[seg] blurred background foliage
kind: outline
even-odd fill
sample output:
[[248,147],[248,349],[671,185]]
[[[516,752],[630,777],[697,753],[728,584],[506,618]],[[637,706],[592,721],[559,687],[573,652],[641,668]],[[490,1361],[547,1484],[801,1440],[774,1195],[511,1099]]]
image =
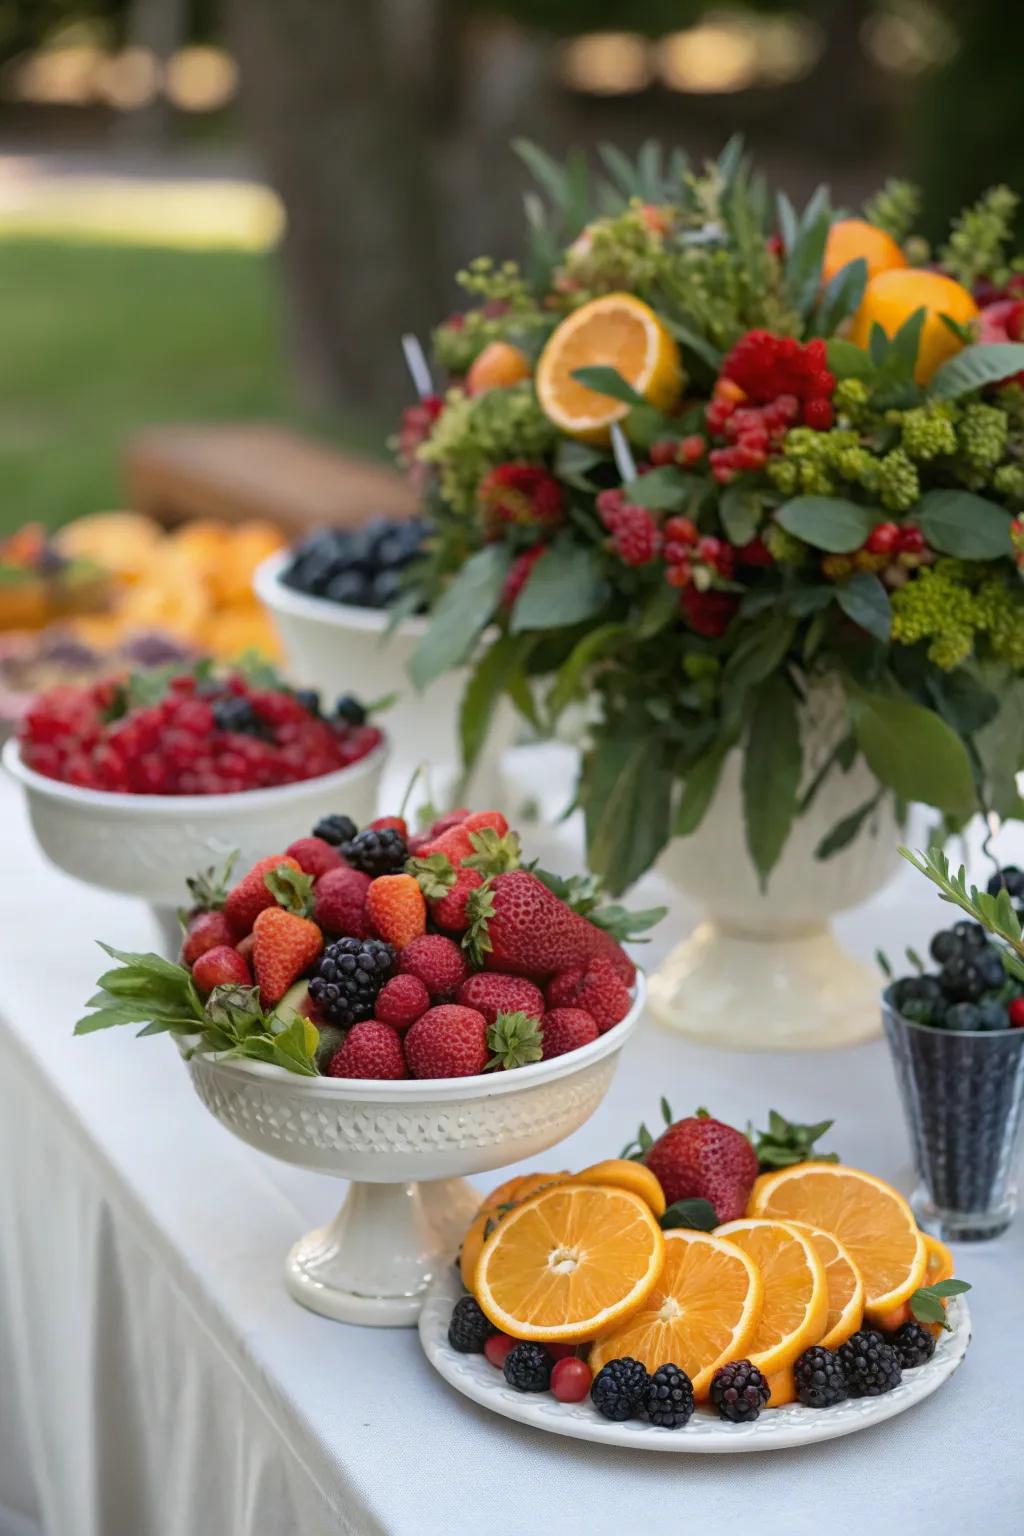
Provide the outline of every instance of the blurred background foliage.
[[126,436],[148,421],[276,418],[301,421],[344,442],[383,452],[387,426],[410,392],[396,339],[402,330],[424,331],[459,301],[451,274],[475,252],[516,253],[525,173],[506,145],[522,133],[558,152],[610,138],[634,151],[648,136],[683,145],[699,161],[738,129],[774,180],[800,198],[826,180],[837,203],[853,208],[889,174],[910,175],[924,185],[926,234],[938,236],[951,213],[995,180],[1021,186],[1023,6],[1008,0],[791,0],[708,4],[694,0],[123,0],[0,0],[0,519],[5,527],[32,515],[52,523],[118,499],[117,458]]

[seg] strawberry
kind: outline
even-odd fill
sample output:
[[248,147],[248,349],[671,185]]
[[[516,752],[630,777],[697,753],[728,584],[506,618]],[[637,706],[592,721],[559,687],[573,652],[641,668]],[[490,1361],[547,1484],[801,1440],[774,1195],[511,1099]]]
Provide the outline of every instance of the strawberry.
[[466,807],[460,807],[452,810],[437,818],[431,825],[429,829],[429,838],[436,838],[449,829],[465,820],[470,813]]
[[223,911],[212,910],[200,912],[189,921],[181,949],[181,964],[191,967],[200,956],[212,948],[233,945],[233,934]]
[[380,876],[372,881],[366,894],[365,914],[375,934],[402,950],[426,931],[426,901],[414,875],[404,873]]
[[281,854],[259,860],[228,894],[224,906],[224,912],[230,927],[236,938],[240,938],[252,931],[256,918],[262,911],[275,904],[276,898],[266,883],[265,876],[272,871],[285,867],[301,874],[301,867],[297,860],[287,855]]
[[294,981],[310,967],[320,954],[323,944],[321,931],[313,921],[273,905],[259,913],[254,924],[253,969],[260,988],[260,1000],[263,1008],[270,1008],[282,998]]
[[541,1021],[543,1059],[547,1060],[574,1050],[597,1039],[599,1034],[598,1025],[590,1013],[579,1007],[557,1007],[545,1013]]
[[[710,1116],[706,1110],[700,1109],[695,1115],[670,1124],[660,1137],[646,1148],[642,1160],[658,1179],[668,1204],[691,1198],[703,1198],[712,1205],[720,1224],[737,1219],[744,1214],[759,1168],[758,1156],[744,1133]],[[662,1104],[668,1120],[670,1116],[667,1105]]]
[[475,1010],[452,1004],[445,1004],[428,1009],[411,1027],[404,1038],[405,1059],[413,1076],[419,1078],[440,1078],[476,1075],[485,1071],[490,1057],[487,1040],[488,1026],[484,1016]]
[[344,867],[344,861],[337,849],[321,838],[314,836],[306,836],[298,839],[289,845],[285,853],[297,861],[303,871],[316,880],[332,868]]
[[405,1079],[408,1075],[401,1040],[397,1031],[386,1024],[372,1019],[355,1024],[349,1031],[344,1041],[331,1057],[326,1075],[334,1078]]
[[409,836],[408,827],[404,818],[400,816],[382,816],[368,824],[367,830],[378,830],[391,829],[397,831],[407,842]]
[[500,812],[493,809],[473,813],[463,818],[460,824],[465,832],[470,833],[487,828],[492,829],[502,838],[509,832],[509,827],[506,817]]
[[545,1012],[544,996],[534,983],[522,977],[490,972],[479,972],[468,977],[459,988],[456,999],[459,1004],[476,1009],[484,1015],[490,1025],[494,1022],[499,1012],[522,1012],[539,1020]]
[[467,909],[471,925],[463,941],[473,961],[482,963],[485,969],[538,978],[579,967],[598,953],[611,957],[610,944],[628,967],[630,963],[613,938],[566,905],[534,874],[523,869],[497,875],[469,895]]
[[363,938],[367,936],[367,924],[365,912],[366,895],[371,883],[371,877],[361,871],[343,867],[328,872],[317,881],[315,888],[313,918],[324,932],[333,936]]
[[207,995],[217,986],[232,985],[252,985],[252,974],[246,961],[231,945],[219,945],[207,950],[198,957],[192,970],[192,978],[200,994]]
[[551,1009],[566,1008],[584,1009],[596,1022],[599,1032],[603,1033],[624,1018],[633,1004],[630,992],[607,958],[602,955],[594,955],[584,966],[557,974],[550,980],[545,990],[547,1005]]
[[432,998],[437,1000],[453,998],[467,976],[467,966],[461,949],[453,940],[441,935],[424,935],[415,939],[402,950],[399,956],[399,972],[416,976],[423,982]]
[[445,854],[438,852],[410,860],[407,869],[415,876],[428,903],[431,918],[437,926],[458,933],[464,932],[468,926],[466,907],[470,891],[479,887],[483,882],[483,876],[476,869],[454,866]]
[[254,943],[254,935],[250,933],[240,940],[235,947],[237,951],[251,968]]
[[436,853],[444,854],[453,866],[457,867],[461,865],[463,859],[470,856],[474,852],[470,834],[461,824],[452,827],[423,845],[418,851],[417,857],[422,858]]
[[430,1007],[430,995],[421,978],[411,974],[400,974],[390,978],[378,994],[374,1007],[374,1015],[376,1019],[393,1027],[401,1032],[406,1029]]

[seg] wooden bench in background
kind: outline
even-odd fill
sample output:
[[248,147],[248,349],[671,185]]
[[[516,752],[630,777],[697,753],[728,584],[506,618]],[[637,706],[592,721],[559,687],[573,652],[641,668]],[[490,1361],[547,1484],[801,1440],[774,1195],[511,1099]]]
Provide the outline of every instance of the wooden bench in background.
[[322,524],[357,525],[372,516],[408,518],[418,510],[415,495],[400,472],[357,456],[350,456],[284,427],[259,424],[165,427],[146,429],[129,442],[124,459],[129,506],[169,526],[198,516],[226,519],[266,518],[278,524],[290,539]]

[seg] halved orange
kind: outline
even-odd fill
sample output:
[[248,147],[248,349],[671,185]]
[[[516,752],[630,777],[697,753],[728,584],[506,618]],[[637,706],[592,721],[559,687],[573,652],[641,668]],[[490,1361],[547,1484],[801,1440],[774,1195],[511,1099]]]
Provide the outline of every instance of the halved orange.
[[679,347],[661,320],[649,306],[629,293],[616,292],[593,299],[577,308],[559,324],[547,342],[537,364],[535,386],[539,402],[550,420],[564,433],[579,440],[601,444],[608,442],[611,424],[626,416],[629,405],[590,389],[571,375],[584,366],[612,366],[647,402],[665,411],[673,406],[682,392],[683,376]]
[[908,1204],[894,1188],[872,1175],[840,1164],[806,1162],[778,1171],[759,1183],[752,1196],[751,1209],[756,1216],[805,1222],[837,1236],[863,1277],[865,1290],[864,1315],[871,1324],[913,1295],[926,1271],[927,1251]]
[[519,1339],[568,1342],[594,1338],[613,1327],[640,1306],[655,1285],[665,1261],[665,1238],[646,1200],[629,1190],[583,1184],[568,1180],[545,1188],[510,1210],[484,1244],[475,1272],[475,1295],[483,1311],[495,1326]]
[[744,1355],[760,1319],[763,1295],[761,1276],[755,1264],[740,1248],[715,1234],[680,1228],[665,1233],[666,1261],[660,1278],[642,1305],[612,1331],[603,1335],[590,1351],[589,1362],[594,1374],[609,1360],[627,1355],[639,1360],[651,1371],[668,1362],[678,1364],[690,1376],[697,1399],[706,1399],[713,1374],[721,1364]]
[[830,1233],[803,1223],[790,1222],[808,1236],[824,1266],[828,1290],[828,1312],[825,1335],[818,1341],[824,1347],[835,1350],[862,1325],[864,1305],[864,1283],[859,1271],[843,1244]]
[[629,1189],[647,1201],[655,1216],[660,1217],[666,1209],[666,1202],[662,1188],[656,1176],[645,1165],[630,1159],[613,1158],[597,1163],[572,1176],[576,1182]]
[[514,1176],[496,1187],[482,1202],[462,1241],[459,1253],[460,1276],[466,1289],[473,1292],[476,1266],[484,1243],[496,1225],[513,1206],[539,1189],[569,1176],[566,1170],[559,1173],[536,1172]]
[[824,1267],[808,1235],[797,1228],[776,1220],[741,1218],[717,1228],[717,1233],[740,1247],[759,1268],[764,1288],[764,1301],[757,1329],[747,1345],[746,1357],[768,1377],[792,1364],[805,1348],[819,1342],[825,1330],[828,1313],[828,1289]]

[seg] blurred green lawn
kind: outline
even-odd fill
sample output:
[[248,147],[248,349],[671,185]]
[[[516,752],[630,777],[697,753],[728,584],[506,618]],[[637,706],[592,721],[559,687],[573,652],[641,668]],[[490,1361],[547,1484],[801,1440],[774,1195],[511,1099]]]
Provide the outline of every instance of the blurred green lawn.
[[[195,250],[18,236],[0,239],[0,530],[9,531],[30,519],[54,526],[82,513],[125,505],[119,465],[124,444],[136,429],[159,422],[274,419],[298,420],[288,401],[279,327],[280,310],[273,256],[263,252],[219,249]],[[326,434],[365,450],[383,446],[373,432],[352,433],[339,428]]]

